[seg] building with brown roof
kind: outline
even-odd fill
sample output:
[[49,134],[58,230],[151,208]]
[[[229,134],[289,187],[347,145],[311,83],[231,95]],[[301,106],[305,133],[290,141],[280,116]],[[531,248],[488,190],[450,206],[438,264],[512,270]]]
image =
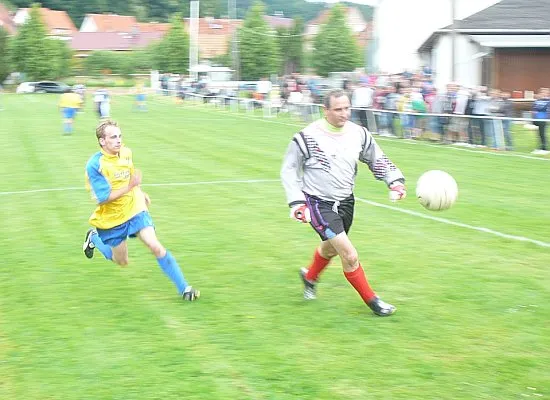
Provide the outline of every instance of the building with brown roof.
[[137,29],[142,33],[162,33],[164,34],[168,32],[172,24],[168,23],[148,22],[150,23],[138,23],[137,25]]
[[162,39],[163,34],[158,32],[140,32],[131,34],[114,32],[78,32],[74,35],[70,45],[71,49],[75,52],[75,57],[83,58],[88,56],[88,54],[94,51],[129,51],[144,48],[154,42]]
[[[217,56],[227,54],[230,42],[236,30],[242,25],[243,21],[235,19],[217,19],[210,17],[203,18],[199,18],[198,32],[199,59],[210,59]],[[188,18],[184,18],[184,24],[187,31],[189,33],[190,19]]]
[[13,21],[13,17],[8,9],[1,3],[0,4],[0,28],[4,29],[9,35],[13,35],[16,33],[17,29],[15,22]]
[[[77,30],[74,24],[67,13],[63,11],[52,10],[47,8],[40,8],[39,10],[42,21],[46,27],[47,33],[49,36],[65,40],[69,40]],[[13,20],[16,25],[21,25],[25,23],[30,16],[31,8],[19,8],[16,13]]]
[[79,31],[82,32],[111,32],[130,33],[138,23],[136,18],[133,16],[129,16],[113,14],[86,14]]
[[282,28],[289,29],[293,27],[294,21],[293,19],[284,17],[281,15],[264,15],[263,18],[270,28],[275,30],[278,28]]
[[113,14],[86,14],[80,28],[80,32],[107,32],[130,33],[134,33],[138,32],[143,33],[160,33],[165,34],[170,28],[170,23],[159,23],[155,22],[143,23],[138,22],[134,16],[129,16]]

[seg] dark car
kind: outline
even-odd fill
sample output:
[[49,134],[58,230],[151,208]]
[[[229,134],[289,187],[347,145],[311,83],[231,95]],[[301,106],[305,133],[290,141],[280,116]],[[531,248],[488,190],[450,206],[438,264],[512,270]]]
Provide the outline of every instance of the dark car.
[[70,89],[70,87],[64,83],[60,82],[48,81],[39,81],[34,86],[34,93],[63,93]]

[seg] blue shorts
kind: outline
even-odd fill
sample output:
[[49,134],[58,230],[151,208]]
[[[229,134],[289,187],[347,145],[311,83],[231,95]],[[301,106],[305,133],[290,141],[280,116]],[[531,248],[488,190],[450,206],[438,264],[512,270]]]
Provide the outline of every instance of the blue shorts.
[[124,223],[109,229],[97,229],[98,234],[102,241],[104,243],[112,247],[116,247],[129,237],[132,238],[136,237],[138,232],[145,228],[150,226],[154,227],[151,216],[148,211],[143,211],[133,217]]
[[145,94],[137,94],[136,96],[136,100],[140,102],[145,101]]
[[69,119],[73,119],[75,115],[76,111],[76,109],[74,108],[69,108],[67,107],[63,109],[63,112],[64,118]]

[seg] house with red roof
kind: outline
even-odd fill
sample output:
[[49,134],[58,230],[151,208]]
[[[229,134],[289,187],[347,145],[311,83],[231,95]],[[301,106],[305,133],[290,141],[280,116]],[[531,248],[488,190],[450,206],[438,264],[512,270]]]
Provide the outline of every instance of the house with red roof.
[[[202,59],[210,59],[217,56],[227,54],[230,42],[236,30],[243,24],[243,20],[233,19],[218,19],[210,17],[198,18],[198,36],[199,58]],[[190,18],[184,18],[184,26],[188,33],[190,28]]]
[[273,15],[264,15],[263,17],[264,21],[268,24],[269,27],[275,30],[278,28],[282,28],[289,29],[294,25],[294,20],[291,18],[287,18],[285,17],[281,14],[277,14]]
[[9,35],[15,35],[17,28],[15,22],[13,21],[13,17],[9,10],[1,3],[0,4],[0,28],[4,29]]
[[[53,10],[46,8],[40,8],[39,12],[47,31],[47,36],[65,40],[69,40],[77,31],[76,27],[66,11]],[[24,24],[30,17],[31,8],[21,8],[17,10],[13,20],[17,27],[18,26]]]
[[87,57],[92,51],[129,51],[142,49],[157,41],[161,40],[164,34],[159,32],[142,32],[130,33],[108,32],[78,32],[74,35],[69,47],[75,52],[75,57],[80,58]]
[[170,28],[170,23],[160,23],[156,22],[142,23],[138,22],[134,16],[129,16],[113,14],[86,14],[80,28],[80,32],[107,32],[130,33],[134,33],[138,32],[145,33],[160,33],[165,34]]

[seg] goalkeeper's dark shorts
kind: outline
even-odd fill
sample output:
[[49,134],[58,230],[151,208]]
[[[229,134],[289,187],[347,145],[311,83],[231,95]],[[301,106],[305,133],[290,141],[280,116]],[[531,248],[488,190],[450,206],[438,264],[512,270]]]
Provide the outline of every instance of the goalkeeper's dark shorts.
[[344,200],[337,202],[324,200],[314,196],[309,195],[305,192],[306,202],[311,214],[311,220],[310,224],[319,235],[323,241],[331,239],[343,232],[349,233],[353,220],[355,200],[353,194]]

